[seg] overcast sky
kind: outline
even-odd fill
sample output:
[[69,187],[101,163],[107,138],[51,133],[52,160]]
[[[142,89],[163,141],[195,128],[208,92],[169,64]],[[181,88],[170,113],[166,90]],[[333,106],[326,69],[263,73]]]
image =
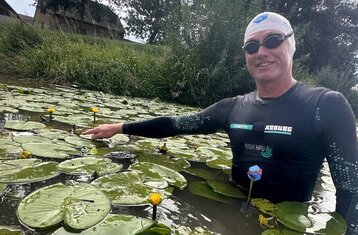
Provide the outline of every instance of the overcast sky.
[[35,13],[35,7],[31,5],[34,3],[34,0],[5,0],[17,13],[25,15],[32,16],[33,17]]

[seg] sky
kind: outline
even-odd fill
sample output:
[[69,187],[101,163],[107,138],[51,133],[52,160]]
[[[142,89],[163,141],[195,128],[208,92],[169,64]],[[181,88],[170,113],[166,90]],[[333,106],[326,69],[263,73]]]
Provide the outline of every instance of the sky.
[[23,15],[27,15],[33,17],[35,13],[35,6],[32,6],[32,5],[34,2],[34,0],[5,0],[16,12]]

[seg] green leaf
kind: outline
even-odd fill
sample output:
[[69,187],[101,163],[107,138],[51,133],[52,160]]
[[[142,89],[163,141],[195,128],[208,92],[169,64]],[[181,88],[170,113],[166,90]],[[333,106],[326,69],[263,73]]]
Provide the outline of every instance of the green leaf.
[[151,227],[155,222],[152,220],[129,215],[113,214],[109,214],[105,219],[96,225],[83,231],[79,233],[74,233],[66,231],[64,228],[60,228],[51,235],[70,235],[74,234],[85,235],[96,235],[100,234],[103,235],[112,235],[116,234],[121,235],[134,235],[146,229]]
[[53,142],[49,139],[44,137],[32,135],[24,135],[20,136],[17,136],[13,137],[13,140],[18,143],[22,144],[27,143],[51,143]]
[[59,183],[36,190],[24,198],[20,203],[18,207],[18,216],[21,222],[33,228],[46,228],[58,224],[63,220],[65,224],[74,229],[86,229],[96,224],[106,217],[112,207],[110,201],[103,192],[93,185],[71,181],[69,186]]
[[244,199],[247,198],[247,195],[241,191],[238,187],[236,187],[231,183],[224,183],[212,180],[208,180],[208,185],[216,192],[226,196]]
[[46,127],[46,125],[42,123],[38,122],[28,121],[10,120],[8,122],[7,120],[4,127],[7,129],[22,131],[32,131],[37,129],[41,129]]
[[179,172],[184,170],[185,169],[190,167],[190,163],[187,160],[178,158],[171,158],[166,155],[163,155],[158,153],[154,154],[152,153],[148,153],[144,151],[135,151],[135,153],[138,157],[137,159],[141,162],[149,162],[154,164],[158,164],[176,171]]
[[146,175],[146,177],[157,179],[162,179],[166,180],[169,184],[181,189],[185,188],[187,186],[187,182],[184,176],[183,176],[179,173],[169,168],[159,165],[147,162],[139,162],[132,164],[129,169],[140,171]]
[[189,183],[189,189],[191,193],[210,199],[224,203],[231,204],[233,201],[233,199],[229,197],[222,195],[213,191],[211,187],[206,183],[196,181],[198,182],[193,182]]
[[[160,182],[158,178],[153,180],[149,179],[146,179],[146,177],[143,173],[136,171],[129,171],[101,177],[91,183],[99,187],[102,191],[106,193],[111,200],[113,205],[139,205],[148,204],[148,196],[153,192],[157,192],[161,194],[162,198],[166,198],[170,196],[172,191],[172,188],[163,189],[163,180]],[[160,188],[156,188],[159,184]]]
[[31,154],[39,157],[52,158],[58,158],[62,159],[67,158],[71,155],[78,154],[78,152],[76,149],[62,145],[60,145],[53,143],[26,143],[22,145],[22,146],[24,150],[27,150],[31,152]]
[[23,235],[24,233],[21,229],[21,228],[13,226],[0,226],[0,235]]
[[90,140],[76,136],[68,136],[63,140],[68,143],[78,147],[82,147],[91,148],[95,147],[94,143]]
[[54,177],[59,174],[57,168],[58,162],[42,162],[37,159],[21,159],[17,160],[0,161],[0,182],[5,183],[25,183],[36,182],[46,180]]
[[69,160],[64,161],[59,164],[58,167],[59,170],[68,174],[92,174],[96,172],[100,175],[110,174],[115,173],[123,169],[123,165],[113,163],[110,159],[105,158],[87,157],[79,157],[81,158],[77,158]]

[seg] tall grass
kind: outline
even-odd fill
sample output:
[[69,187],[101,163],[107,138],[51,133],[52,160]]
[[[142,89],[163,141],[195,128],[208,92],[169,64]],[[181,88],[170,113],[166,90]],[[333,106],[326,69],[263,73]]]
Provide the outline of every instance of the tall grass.
[[[70,84],[74,83],[84,88],[99,90],[115,94],[146,97],[152,98],[157,97],[166,100],[195,105],[207,105],[224,96],[229,96],[234,81],[223,82],[226,78],[225,71],[220,71],[220,66],[216,68],[203,69],[196,66],[195,55],[189,52],[174,53],[169,47],[162,45],[145,45],[122,41],[93,37],[69,34],[61,32],[45,31],[19,24],[1,25],[0,38],[0,74],[5,75],[53,83]],[[225,72],[219,76],[212,76],[216,72]]]

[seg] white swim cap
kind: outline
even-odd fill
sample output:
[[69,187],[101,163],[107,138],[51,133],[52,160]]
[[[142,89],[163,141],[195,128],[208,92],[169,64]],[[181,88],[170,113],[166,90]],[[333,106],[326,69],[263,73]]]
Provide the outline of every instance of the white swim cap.
[[[270,12],[263,12],[265,13],[261,13],[254,18],[248,25],[245,32],[244,38],[244,42],[246,42],[247,38],[252,34],[260,31],[273,29],[281,31],[282,33],[286,35],[292,32],[293,32],[293,30],[289,21],[284,17],[276,13]],[[295,46],[295,42],[294,35],[292,35],[292,36],[288,38],[289,43],[291,47],[292,54],[292,56],[295,51],[296,47]]]

